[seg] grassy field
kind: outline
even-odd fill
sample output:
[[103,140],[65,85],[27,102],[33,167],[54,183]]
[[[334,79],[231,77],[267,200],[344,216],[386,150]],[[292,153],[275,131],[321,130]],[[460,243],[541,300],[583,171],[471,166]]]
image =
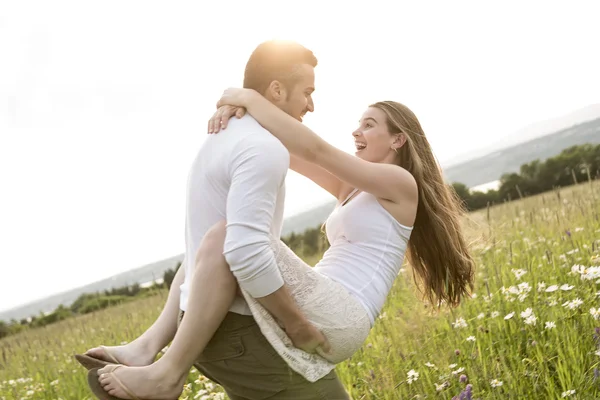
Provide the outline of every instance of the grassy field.
[[[583,184],[576,187],[513,202],[471,214],[465,222],[478,262],[475,296],[456,309],[434,312],[417,299],[409,269],[403,269],[388,300],[386,307],[362,350],[351,359],[339,365],[337,371],[354,399],[451,399],[462,394],[461,399],[595,399],[600,398],[600,302],[600,257],[600,221],[600,185]],[[72,354],[100,344],[117,344],[131,340],[145,330],[161,310],[167,292],[155,296],[0,340],[0,399],[91,399],[84,371],[72,358]],[[226,398],[217,387],[191,371],[188,385],[181,398],[192,399]]]

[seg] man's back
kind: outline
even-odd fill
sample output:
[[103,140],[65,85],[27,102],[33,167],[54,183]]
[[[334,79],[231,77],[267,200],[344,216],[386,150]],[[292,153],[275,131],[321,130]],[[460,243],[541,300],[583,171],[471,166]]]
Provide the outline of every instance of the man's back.
[[[265,258],[264,239],[268,233],[278,238],[281,231],[285,194],[284,180],[289,162],[289,154],[283,145],[250,116],[247,115],[240,119],[232,119],[227,128],[216,135],[208,135],[193,163],[188,177],[186,203],[186,253],[183,268],[185,268],[185,280],[181,288],[180,308],[186,310],[197,251],[204,235],[213,225],[221,220],[228,220],[228,236],[226,240],[225,253],[235,254],[236,259],[241,258],[236,254],[241,253],[241,257],[248,257],[248,265],[257,265],[250,273],[255,274],[261,263],[269,261]],[[249,315],[250,312],[242,298],[237,298],[230,311]],[[262,248],[255,249],[259,244],[263,244]]]

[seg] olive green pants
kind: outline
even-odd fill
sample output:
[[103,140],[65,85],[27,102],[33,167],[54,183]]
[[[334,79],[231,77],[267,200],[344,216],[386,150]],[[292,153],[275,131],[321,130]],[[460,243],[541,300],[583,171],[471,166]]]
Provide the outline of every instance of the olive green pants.
[[[253,317],[229,312],[224,320],[194,365],[205,376],[223,387],[231,400],[341,400],[349,400],[350,398],[334,370],[319,381],[312,383],[289,368],[283,359],[276,352],[261,332]],[[181,311],[179,321],[184,315]]]

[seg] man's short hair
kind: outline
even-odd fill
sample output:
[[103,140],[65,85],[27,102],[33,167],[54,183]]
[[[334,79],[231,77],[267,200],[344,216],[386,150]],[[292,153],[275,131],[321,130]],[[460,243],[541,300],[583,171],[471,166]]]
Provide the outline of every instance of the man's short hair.
[[272,81],[276,80],[289,87],[293,87],[297,81],[296,71],[299,65],[306,64],[317,67],[317,60],[312,51],[295,42],[289,41],[272,40],[260,44],[252,53],[247,63],[245,71],[243,87],[253,89],[262,94],[264,94]]

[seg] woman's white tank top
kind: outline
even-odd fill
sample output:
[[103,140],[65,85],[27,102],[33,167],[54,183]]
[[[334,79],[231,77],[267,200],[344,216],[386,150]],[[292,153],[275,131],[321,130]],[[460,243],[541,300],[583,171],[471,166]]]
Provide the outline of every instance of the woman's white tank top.
[[326,232],[330,247],[325,253],[322,259],[315,267],[318,272],[341,284],[364,305],[371,319],[373,325],[383,306],[402,265],[412,228],[401,224],[384,208],[372,194],[361,192],[350,201],[347,201],[357,192],[356,188],[341,204],[337,206],[326,221]]

